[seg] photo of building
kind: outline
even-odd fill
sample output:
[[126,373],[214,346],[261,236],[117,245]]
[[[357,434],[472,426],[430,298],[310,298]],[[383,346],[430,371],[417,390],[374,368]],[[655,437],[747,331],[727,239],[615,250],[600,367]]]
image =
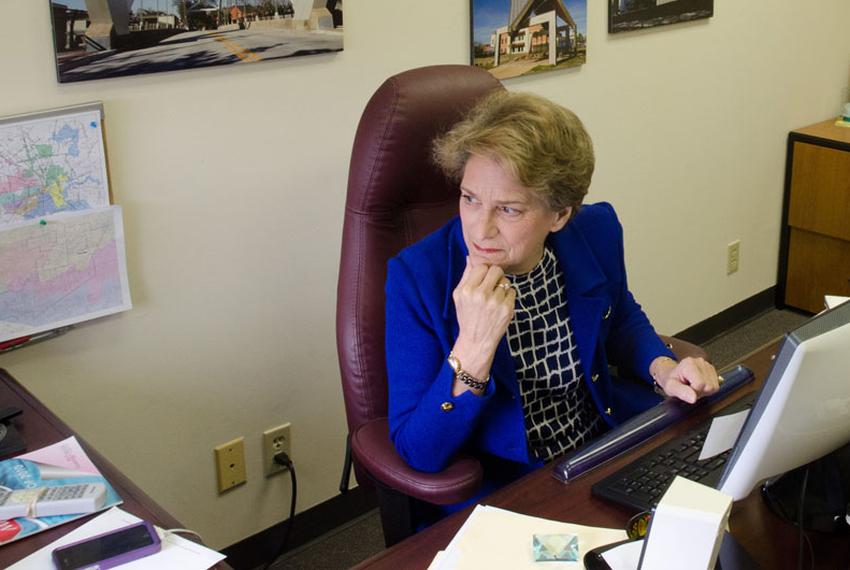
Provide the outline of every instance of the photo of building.
[[472,64],[486,69],[496,77],[502,79],[556,69],[582,65],[586,60],[586,0],[472,0]]

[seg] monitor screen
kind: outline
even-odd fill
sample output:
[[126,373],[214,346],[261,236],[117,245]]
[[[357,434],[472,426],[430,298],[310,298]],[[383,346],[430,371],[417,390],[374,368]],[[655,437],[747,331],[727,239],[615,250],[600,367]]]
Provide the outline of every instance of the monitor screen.
[[736,500],[743,499],[762,481],[813,461],[850,442],[850,302],[846,302],[813,318],[785,336],[770,372],[741,431],[718,486],[719,490],[730,495]]

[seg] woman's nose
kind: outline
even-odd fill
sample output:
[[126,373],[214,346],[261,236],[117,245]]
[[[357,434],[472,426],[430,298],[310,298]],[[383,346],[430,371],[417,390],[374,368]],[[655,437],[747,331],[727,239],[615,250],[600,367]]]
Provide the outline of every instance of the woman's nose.
[[498,234],[498,229],[495,222],[495,218],[492,212],[486,212],[481,216],[480,226],[480,230],[482,238],[491,238]]

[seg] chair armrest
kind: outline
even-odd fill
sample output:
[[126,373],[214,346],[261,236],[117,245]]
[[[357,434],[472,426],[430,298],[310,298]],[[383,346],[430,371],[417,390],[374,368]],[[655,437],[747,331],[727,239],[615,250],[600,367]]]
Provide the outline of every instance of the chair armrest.
[[438,473],[426,473],[412,469],[398,454],[389,437],[388,419],[380,418],[361,425],[351,435],[351,446],[355,457],[362,467],[373,477],[381,483],[404,494],[429,503],[443,505],[456,503],[470,498],[479,490],[484,472],[478,460],[470,456],[460,455],[444,470]]
[[709,359],[708,354],[699,346],[677,338],[662,335],[658,335],[665,344],[676,356],[679,361],[687,357],[691,357],[695,358],[700,357],[708,361]]

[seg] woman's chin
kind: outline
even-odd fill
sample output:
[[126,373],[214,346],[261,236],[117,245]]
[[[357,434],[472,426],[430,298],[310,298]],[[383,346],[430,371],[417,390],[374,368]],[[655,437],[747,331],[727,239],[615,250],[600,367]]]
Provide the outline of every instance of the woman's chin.
[[502,261],[501,256],[497,255],[492,255],[484,254],[476,252],[476,253],[470,255],[470,258],[475,265],[502,266]]

